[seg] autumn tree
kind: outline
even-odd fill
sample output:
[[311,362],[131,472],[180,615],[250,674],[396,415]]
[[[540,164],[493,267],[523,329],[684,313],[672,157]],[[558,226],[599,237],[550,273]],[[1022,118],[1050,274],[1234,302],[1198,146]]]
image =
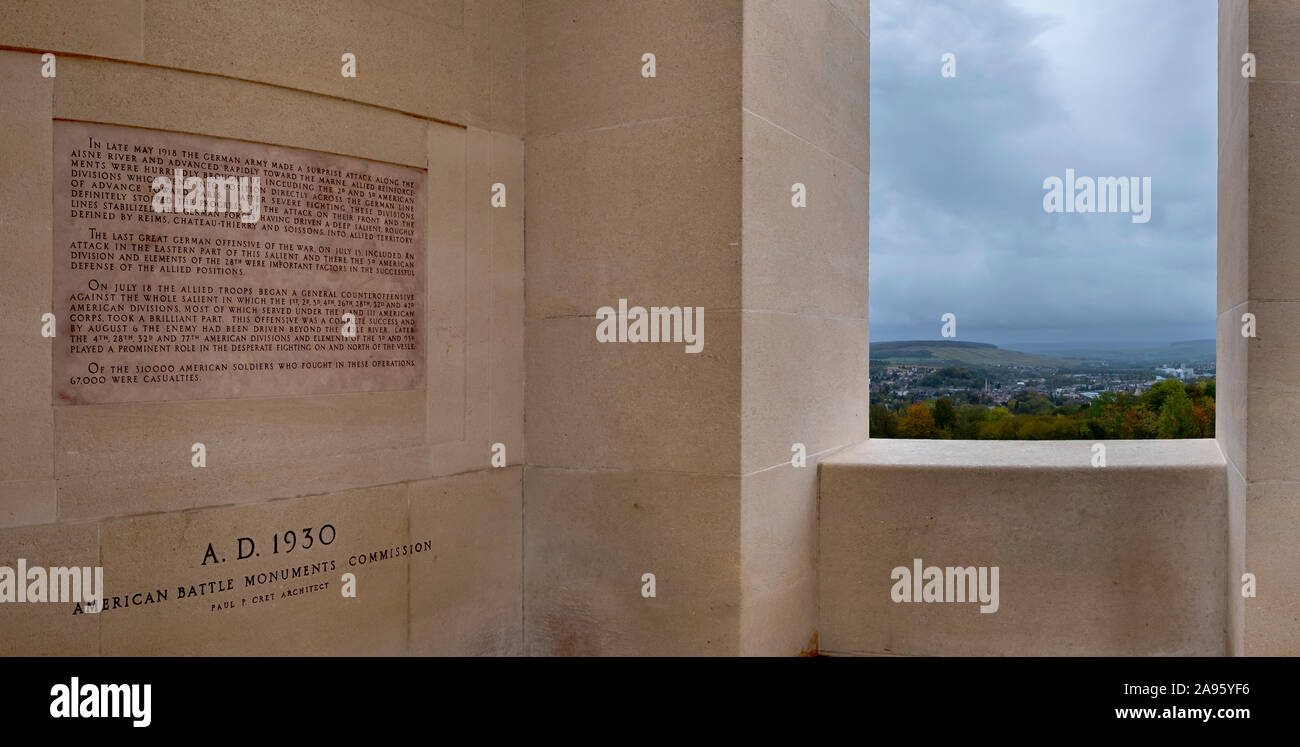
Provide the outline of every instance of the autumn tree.
[[930,409],[923,404],[917,403],[909,406],[898,424],[898,436],[904,438],[919,438],[924,439],[935,438],[938,434],[934,417]]

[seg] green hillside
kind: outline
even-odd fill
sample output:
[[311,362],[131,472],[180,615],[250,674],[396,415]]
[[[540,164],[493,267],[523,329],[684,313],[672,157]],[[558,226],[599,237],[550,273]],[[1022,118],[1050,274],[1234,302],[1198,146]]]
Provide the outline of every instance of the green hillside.
[[1025,351],[1046,355],[1092,360],[1106,360],[1112,365],[1122,364],[1149,365],[1164,363],[1214,363],[1216,356],[1215,340],[1211,338],[1152,345],[1101,343],[1030,343],[1022,346]]
[[1082,364],[1078,360],[1052,357],[1002,349],[992,344],[946,340],[874,342],[869,348],[872,365],[909,364],[940,367],[953,366],[981,367],[998,366],[1029,366],[1059,368],[1076,368]]

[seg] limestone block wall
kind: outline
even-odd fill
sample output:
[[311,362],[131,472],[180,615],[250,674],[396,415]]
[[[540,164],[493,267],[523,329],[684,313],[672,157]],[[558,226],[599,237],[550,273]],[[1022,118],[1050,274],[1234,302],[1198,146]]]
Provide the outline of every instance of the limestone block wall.
[[[1300,365],[1300,344],[1295,333],[1300,307],[1300,264],[1296,262],[1295,239],[1300,226],[1294,207],[1300,195],[1296,166],[1300,159],[1300,61],[1295,49],[1300,27],[1300,8],[1293,3],[1270,0],[1220,2],[1221,81],[1220,86],[1219,246],[1220,258],[1218,355],[1221,381],[1231,384],[1218,413],[1217,433],[1228,459],[1236,544],[1232,577],[1239,592],[1241,573],[1255,574],[1256,597],[1234,600],[1240,605],[1241,651],[1248,655],[1300,655],[1300,589],[1295,582],[1300,565],[1294,529],[1300,521],[1300,472],[1293,454],[1300,432],[1300,393],[1294,373]],[[1242,55],[1248,52],[1256,57],[1256,78],[1244,78]],[[1255,336],[1242,337],[1243,313],[1255,316]]]
[[[796,3],[766,0],[744,3],[742,232],[741,491],[741,653],[774,656],[817,649],[818,462],[827,454],[868,437],[868,343],[869,3],[865,0]],[[792,207],[792,187],[799,183],[806,189],[807,207]],[[795,443],[808,453],[804,467],[791,464]]]
[[[1226,574],[1229,514],[1224,457],[1212,439],[1171,442],[1125,441],[1108,443],[1105,468],[1093,467],[1091,442],[968,442],[872,439],[828,458],[821,466],[820,630],[823,652],[834,655],[1064,656],[1225,655],[1230,649],[1227,619],[1231,585]],[[937,600],[914,594],[895,602],[895,568],[913,569],[919,558],[921,567],[998,569],[994,608],[986,613],[965,587],[960,597],[946,579]]]
[[[73,615],[66,605],[3,605],[4,654],[509,654],[522,652],[523,276],[523,4],[518,0],[407,2],[181,2],[130,0],[86,2],[0,3],[0,92],[5,137],[0,140],[0,344],[4,384],[0,410],[0,564],[103,565],[107,590],[142,602],[96,615]],[[52,131],[54,120],[98,122],[308,149],[427,169],[425,386],[411,391],[99,405],[54,405],[51,396],[51,342],[40,335],[40,316],[51,309]],[[208,599],[178,598],[178,589],[299,562],[336,561],[330,591],[220,611]],[[246,560],[227,573],[202,564],[208,542],[233,554],[236,538],[328,525],[338,534],[330,547],[305,548],[290,562]],[[351,556],[426,542],[430,550],[351,568]],[[345,570],[357,574],[358,598],[344,599],[333,589]],[[41,53],[57,55],[57,77],[41,77]],[[356,54],[358,77],[340,76],[340,56]],[[207,467],[190,466],[190,445],[206,444]],[[491,468],[493,443],[505,444],[507,467]],[[488,204],[494,183],[507,187],[506,207]],[[167,602],[144,603],[156,589],[171,589]]]
[[[527,5],[527,438],[530,453],[525,471],[525,619],[527,651],[537,654],[794,654],[816,650],[816,464],[821,455],[867,436],[867,2],[668,1],[660,3],[544,0]],[[631,305],[703,307],[706,321],[704,351],[689,355],[680,344],[599,343],[596,312],[623,299]],[[797,181],[808,189],[808,208],[794,208],[791,189]],[[656,76],[641,75],[645,53],[655,54]],[[656,596],[642,596],[645,573],[655,574]],[[808,454],[804,467],[790,463],[795,443]]]
[[[739,0],[643,2],[592,0],[543,0],[526,4],[527,100],[527,361],[524,568],[525,640],[529,654],[736,654],[740,647],[741,428],[742,12]],[[599,307],[618,307],[620,297],[630,305],[705,308],[705,346],[691,355],[682,343],[600,343],[595,336]],[[656,78],[641,77],[644,54],[655,54]],[[655,574],[656,596],[642,597],[642,576]]]
[[[824,465],[819,509],[818,462],[867,436],[869,0],[391,0],[304,2],[113,0],[93,4],[0,2],[0,371],[0,564],[103,565],[110,596],[170,589],[170,600],[77,616],[61,605],[0,606],[1,654],[596,654],[1007,653],[980,636],[991,631],[1022,653],[1296,653],[1292,469],[1295,272],[1286,248],[1293,226],[1297,9],[1282,0],[1220,2],[1219,443],[1116,446],[1114,474],[1069,467],[1057,451],[1030,459],[966,452],[960,465],[871,442]],[[50,341],[40,337],[40,316],[52,308],[53,132],[55,120],[103,123],[308,149],[427,170],[425,387],[409,391],[94,405],[54,405]],[[981,631],[942,613],[917,628],[896,609],[863,607],[865,564],[992,543],[1034,584]],[[206,545],[330,524],[337,541],[298,556],[313,563],[426,542],[428,550],[357,567],[357,600],[321,593],[225,610],[176,590],[241,576],[202,564]],[[598,342],[598,308],[628,305],[704,308],[704,346]],[[1073,547],[1080,595],[1066,598],[1049,553]],[[959,522],[976,493],[997,520]],[[1249,570],[1259,578],[1260,597],[1241,600],[1238,578]],[[1259,57],[1258,78],[1241,79],[1239,58],[1248,49]],[[357,55],[358,78],[338,74],[343,52]],[[43,52],[57,54],[57,78],[40,77]],[[190,466],[190,444],[206,443],[207,467]],[[1238,334],[1244,312],[1259,317],[1255,339]],[[506,467],[490,467],[494,443],[506,446]],[[494,184],[506,186],[506,206],[489,204]],[[796,183],[806,191],[806,207],[790,202]]]

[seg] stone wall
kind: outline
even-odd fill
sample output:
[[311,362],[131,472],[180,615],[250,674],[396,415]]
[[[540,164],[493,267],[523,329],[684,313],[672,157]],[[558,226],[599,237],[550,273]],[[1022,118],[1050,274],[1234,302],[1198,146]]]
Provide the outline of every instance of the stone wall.
[[[1093,467],[1091,441],[1020,442],[872,439],[828,458],[821,466],[820,630],[823,652],[835,655],[1059,656],[1224,655],[1229,651],[1227,609],[1236,587],[1226,577],[1229,516],[1224,457],[1213,439],[1109,442],[1105,468]],[[895,600],[895,568],[913,569],[918,563],[945,570],[944,586],[937,599],[914,595]],[[948,587],[947,568],[997,569],[997,583],[985,587],[995,601],[989,613],[960,582]]]
[[[0,4],[0,226],[0,338],[5,386],[0,396],[0,564],[103,565],[109,593],[127,601],[98,615],[74,615],[65,605],[0,607],[4,654],[647,654],[948,653],[1296,653],[1293,469],[1287,457],[1294,433],[1296,272],[1285,247],[1295,219],[1296,8],[1282,0],[1220,2],[1219,441],[1116,449],[1115,475],[1064,469],[1058,452],[1019,459],[972,451],[958,464],[877,442],[838,455],[818,474],[819,461],[867,436],[869,0],[465,0],[285,2],[60,1]],[[53,304],[53,122],[104,123],[318,151],[427,170],[424,388],[401,391],[94,405],[54,404],[51,344],[39,327]],[[991,542],[1040,589],[977,629],[939,615],[918,628],[899,609],[864,603],[866,564]],[[705,345],[599,343],[597,310],[623,299],[630,305],[703,308]],[[254,593],[211,590],[299,562],[357,573],[357,599],[327,591],[253,602]],[[337,537],[328,547],[304,548],[291,564],[244,558],[224,574],[204,560],[209,543],[233,555],[239,539],[331,526]],[[1061,546],[1076,549],[1077,575],[1067,579],[1046,555]],[[1257,574],[1261,596],[1241,599],[1241,573]],[[1245,50],[1259,56],[1257,79],[1238,75]],[[961,524],[981,490],[988,516]],[[1258,337],[1238,334],[1244,312],[1258,316]],[[358,77],[340,76],[342,53],[356,54]],[[57,55],[57,77],[41,77],[42,53]],[[206,444],[207,467],[191,467],[192,443]],[[1106,583],[1136,574],[1143,586],[1114,591]],[[1074,579],[1084,592],[1071,598],[1052,585]],[[505,445],[506,467],[490,466],[496,443]],[[795,183],[806,188],[807,207],[791,204]],[[489,203],[496,183],[507,189],[504,207]]]
[[[556,2],[528,4],[528,232],[527,438],[530,456],[525,472],[525,611],[527,651],[536,654],[794,654],[816,650],[816,462],[820,455],[867,437],[867,2]],[[680,345],[599,343],[596,312],[619,302],[705,309],[705,349],[692,355]],[[796,181],[808,189],[808,208],[794,208],[790,198]],[[645,53],[655,54],[656,77],[639,75]],[[641,594],[646,572],[656,576],[655,597]],[[808,454],[806,466],[791,465],[795,443]]]
[[[1294,206],[1300,197],[1296,167],[1300,154],[1300,64],[1295,41],[1300,29],[1300,6],[1280,0],[1223,0],[1220,4],[1219,302],[1218,353],[1221,399],[1216,430],[1228,461],[1234,544],[1230,577],[1239,592],[1242,573],[1255,574],[1257,597],[1234,600],[1239,634],[1236,651],[1251,655],[1300,655],[1300,589],[1295,582],[1300,563],[1294,528],[1300,520],[1300,471],[1292,454],[1300,434],[1300,394],[1294,373],[1300,365],[1300,341],[1295,334],[1300,312],[1300,264],[1296,260],[1294,238],[1300,226]],[[1248,52],[1256,56],[1256,78],[1242,77],[1242,56]],[[1243,314],[1255,316],[1255,337],[1242,337]]]
[[[774,1],[744,3],[743,135],[742,340],[741,500],[742,654],[780,655],[817,650],[818,463],[825,455],[868,437],[868,339],[869,3],[865,0],[806,3]],[[792,208],[792,185],[805,185],[808,206]],[[807,453],[806,466],[792,465],[795,443]]]
[[[509,654],[522,652],[523,276],[523,4],[519,2],[177,2],[130,0],[88,4],[70,1],[0,4],[0,80],[5,136],[1,144],[0,335],[6,383],[0,405],[0,563],[103,566],[108,593],[140,605],[73,616],[67,605],[0,607],[5,654]],[[51,310],[52,121],[97,122],[294,147],[427,169],[425,350],[426,386],[407,391],[100,405],[52,405],[50,340],[40,337],[41,315]],[[328,591],[267,602],[252,598],[303,585],[296,581],[242,589],[245,574],[334,560]],[[331,525],[337,539],[280,559],[233,560],[238,537],[256,537],[264,550],[273,534]],[[183,588],[232,579],[240,590],[207,598],[179,597]],[[348,561],[355,555],[417,545],[430,548],[359,567]],[[344,571],[357,575],[357,598],[344,598],[335,590]],[[202,562],[209,542],[232,561],[220,571]],[[191,467],[191,443],[206,444],[207,467]],[[57,77],[40,76],[43,52],[57,55]],[[340,75],[344,52],[357,56],[357,78]],[[505,208],[488,204],[494,182],[508,190]],[[491,468],[493,443],[505,444],[507,467]],[[167,601],[146,602],[159,589],[169,590]],[[233,598],[233,610],[212,605]]]
[[[739,651],[741,524],[741,75],[742,9],[739,0],[642,2],[591,0],[545,0],[527,5],[527,391],[524,547],[526,644],[529,654],[734,654]],[[630,305],[705,308],[705,348],[691,355],[681,343],[599,343],[595,334],[599,307],[617,307],[621,297]],[[656,77],[641,76],[645,53],[656,55]],[[642,597],[642,576],[655,574],[656,596]]]

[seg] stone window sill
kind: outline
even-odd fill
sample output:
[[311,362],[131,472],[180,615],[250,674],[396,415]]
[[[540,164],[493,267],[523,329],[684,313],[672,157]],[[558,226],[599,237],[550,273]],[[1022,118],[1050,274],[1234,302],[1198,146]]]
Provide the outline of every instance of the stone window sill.
[[1106,468],[1179,469],[1200,468],[1223,469],[1227,463],[1215,439],[1167,439],[1112,441],[995,441],[904,439],[877,439],[860,442],[822,460],[822,469],[839,469],[863,466],[878,468],[913,468],[992,470],[1021,469],[1029,470],[1100,469],[1092,466],[1094,443],[1105,444]]

